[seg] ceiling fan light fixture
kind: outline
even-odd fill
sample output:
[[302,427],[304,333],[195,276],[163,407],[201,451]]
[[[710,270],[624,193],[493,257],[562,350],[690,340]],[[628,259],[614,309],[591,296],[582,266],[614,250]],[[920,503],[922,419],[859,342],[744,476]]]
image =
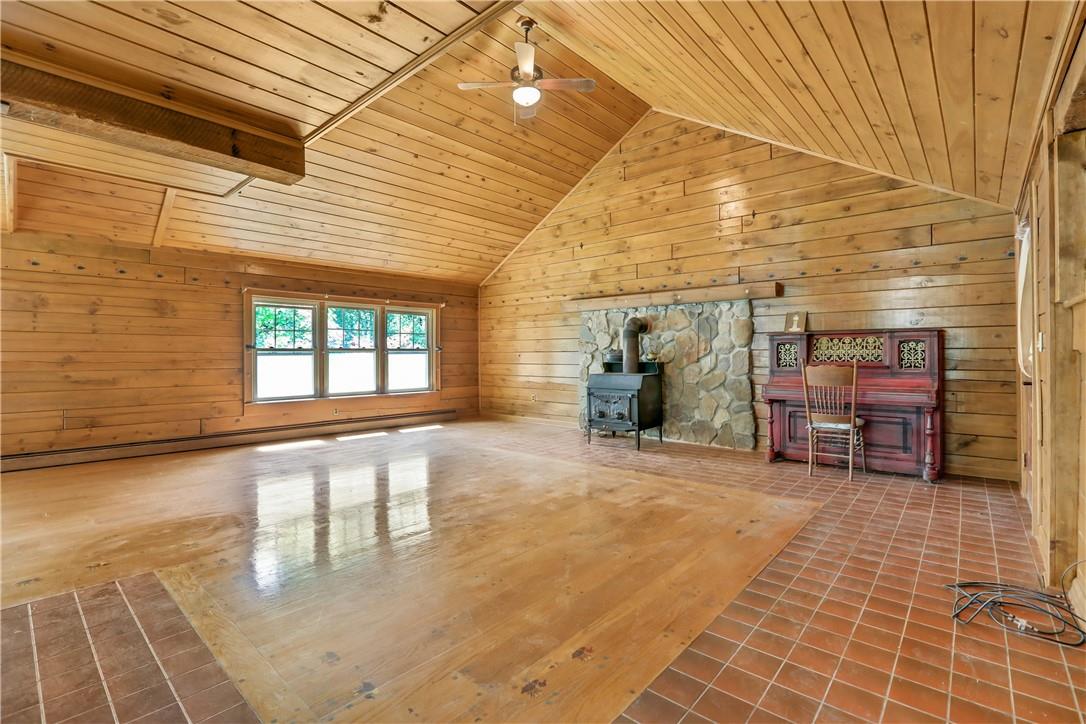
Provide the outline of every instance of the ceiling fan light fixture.
[[531,85],[522,85],[513,90],[512,95],[514,102],[521,106],[528,107],[533,105],[539,101],[541,97],[541,91],[537,88]]

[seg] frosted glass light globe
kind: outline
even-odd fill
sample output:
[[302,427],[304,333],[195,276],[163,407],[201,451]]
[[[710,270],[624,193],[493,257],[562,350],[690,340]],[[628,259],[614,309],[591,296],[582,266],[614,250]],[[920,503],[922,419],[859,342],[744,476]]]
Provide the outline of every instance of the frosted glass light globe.
[[541,94],[540,90],[532,86],[519,86],[513,90],[512,96],[515,103],[525,107],[532,106],[540,100]]

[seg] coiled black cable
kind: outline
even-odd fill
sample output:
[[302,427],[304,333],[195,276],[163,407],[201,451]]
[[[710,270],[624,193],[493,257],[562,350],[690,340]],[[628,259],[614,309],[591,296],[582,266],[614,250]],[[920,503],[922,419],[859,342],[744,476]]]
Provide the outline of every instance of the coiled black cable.
[[[993,621],[1012,632],[1068,646],[1080,646],[1086,643],[1086,619],[1075,613],[1068,597],[1066,582],[1069,573],[1086,560],[1080,560],[1067,567],[1059,578],[1061,593],[1053,594],[1016,585],[989,581],[961,581],[945,585],[945,587],[958,593],[952,615],[957,621],[968,624],[985,610]],[[1051,622],[1046,626],[1041,624],[1042,620]],[[1041,615],[1027,618],[1030,613]]]

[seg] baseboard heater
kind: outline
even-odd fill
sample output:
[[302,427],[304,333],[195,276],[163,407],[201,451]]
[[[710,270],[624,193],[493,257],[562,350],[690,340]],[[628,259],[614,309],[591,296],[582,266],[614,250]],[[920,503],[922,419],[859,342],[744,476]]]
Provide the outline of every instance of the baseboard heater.
[[438,410],[425,412],[386,415],[362,419],[293,425],[215,434],[206,436],[128,443],[116,445],[19,454],[0,457],[0,472],[10,472],[89,462],[93,462],[266,442],[295,438],[310,435],[324,435],[387,427],[431,423],[456,419],[456,410]]

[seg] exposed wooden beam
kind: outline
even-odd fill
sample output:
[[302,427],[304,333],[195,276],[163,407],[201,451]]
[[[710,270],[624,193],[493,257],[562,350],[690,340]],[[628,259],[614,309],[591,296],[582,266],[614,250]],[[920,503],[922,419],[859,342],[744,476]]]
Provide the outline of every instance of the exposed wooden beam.
[[164,194],[152,242],[152,246],[161,246],[164,240],[170,216],[176,195],[176,189],[172,188],[166,188]]
[[5,114],[11,117],[181,159],[204,164],[284,184],[294,184],[305,176],[304,147],[300,141],[271,139],[150,103],[4,60],[0,62],[0,96],[5,104]]
[[695,303],[701,302],[780,297],[783,293],[783,285],[778,282],[757,282],[759,283],[728,285],[671,290],[625,295],[616,295],[566,300],[562,302],[562,311],[591,311],[608,309]]

